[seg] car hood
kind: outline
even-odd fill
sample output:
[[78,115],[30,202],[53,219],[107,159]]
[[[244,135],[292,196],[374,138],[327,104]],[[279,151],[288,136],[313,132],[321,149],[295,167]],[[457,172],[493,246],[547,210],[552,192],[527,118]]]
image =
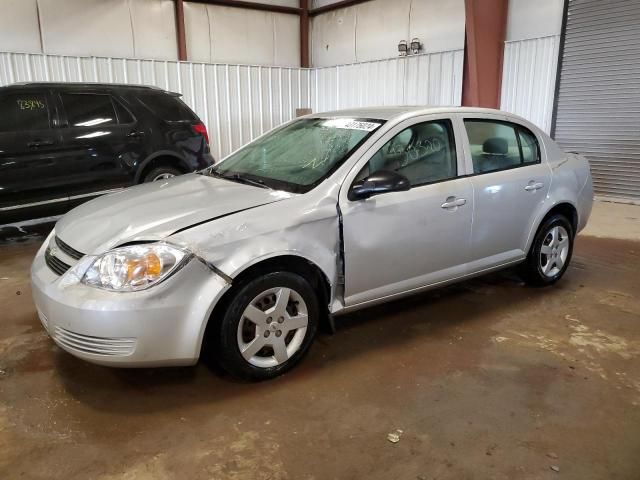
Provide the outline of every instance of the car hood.
[[129,242],[141,240],[158,240],[195,225],[240,211],[281,200],[294,195],[286,192],[270,190],[197,174],[192,174],[136,186],[113,194],[100,197],[73,209],[55,224],[56,235],[75,249],[86,254],[98,254],[116,246]]

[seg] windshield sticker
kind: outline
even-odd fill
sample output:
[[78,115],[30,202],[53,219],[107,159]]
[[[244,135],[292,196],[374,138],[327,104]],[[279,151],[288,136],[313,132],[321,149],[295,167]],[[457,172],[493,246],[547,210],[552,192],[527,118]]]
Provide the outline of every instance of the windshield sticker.
[[367,131],[372,131],[381,125],[380,123],[370,122],[347,118],[338,118],[336,119],[331,119],[324,122],[323,126],[327,127],[336,128]]

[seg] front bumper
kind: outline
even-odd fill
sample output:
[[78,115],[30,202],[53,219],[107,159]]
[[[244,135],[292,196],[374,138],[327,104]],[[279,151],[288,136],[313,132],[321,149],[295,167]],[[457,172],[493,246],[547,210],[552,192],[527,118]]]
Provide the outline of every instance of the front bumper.
[[34,258],[31,271],[33,297],[41,322],[57,345],[73,355],[93,363],[120,367],[189,365],[197,362],[206,324],[216,303],[230,285],[195,258],[165,281],[146,290],[135,292],[112,292],[91,287],[80,283],[74,267],[59,277],[46,265],[44,257],[45,244]]

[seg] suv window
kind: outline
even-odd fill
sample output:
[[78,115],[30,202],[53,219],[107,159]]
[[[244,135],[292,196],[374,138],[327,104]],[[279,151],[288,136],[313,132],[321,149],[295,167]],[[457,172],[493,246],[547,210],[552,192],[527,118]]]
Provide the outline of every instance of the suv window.
[[122,105],[118,98],[112,98],[113,102],[117,115],[117,119],[119,124],[127,124],[134,123],[135,119],[128,109]]
[[138,95],[138,99],[150,110],[157,116],[166,121],[190,121],[197,120],[193,113],[189,109],[179,97],[164,93],[143,93]]
[[539,146],[533,133],[521,126],[507,122],[480,119],[476,120],[468,119],[464,121],[469,141],[475,174],[508,169],[528,164],[539,162]]
[[386,143],[369,161],[355,179],[359,181],[380,170],[394,171],[408,178],[412,186],[416,186],[450,179],[457,177],[457,161],[454,138],[450,120],[440,120],[415,124],[401,131]]
[[9,132],[46,129],[50,128],[49,119],[49,110],[46,95],[42,93],[13,93],[0,96],[0,132]]
[[80,93],[61,93],[60,95],[66,114],[69,126],[78,127],[111,126],[117,123],[115,112],[110,95],[106,94]]

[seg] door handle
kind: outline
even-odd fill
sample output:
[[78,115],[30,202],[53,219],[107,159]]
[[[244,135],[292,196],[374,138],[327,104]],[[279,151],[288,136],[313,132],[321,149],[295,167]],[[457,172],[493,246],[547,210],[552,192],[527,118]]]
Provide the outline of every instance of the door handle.
[[466,199],[462,198],[457,198],[453,196],[447,198],[445,202],[441,205],[441,208],[446,209],[454,209],[458,207],[462,206],[466,204]]
[[129,138],[139,138],[143,136],[144,136],[144,132],[140,131],[132,131],[127,134],[128,139]]
[[43,146],[49,146],[54,144],[54,141],[45,139],[46,140],[37,140],[26,143],[28,147],[35,148]]
[[529,181],[531,182],[523,188],[527,191],[536,191],[544,187],[544,184],[540,182]]

